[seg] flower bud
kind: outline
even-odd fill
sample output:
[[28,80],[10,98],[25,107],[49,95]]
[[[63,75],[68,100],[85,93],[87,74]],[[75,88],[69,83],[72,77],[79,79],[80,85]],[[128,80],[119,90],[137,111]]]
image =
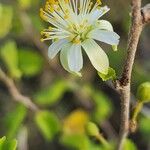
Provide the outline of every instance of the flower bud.
[[137,97],[139,101],[146,103],[146,102],[150,102],[150,82],[145,82],[141,84],[138,88],[137,93]]
[[88,135],[97,137],[98,134],[99,136],[99,129],[96,124],[95,124],[92,122],[88,122],[87,126],[86,130],[87,128],[87,131]]

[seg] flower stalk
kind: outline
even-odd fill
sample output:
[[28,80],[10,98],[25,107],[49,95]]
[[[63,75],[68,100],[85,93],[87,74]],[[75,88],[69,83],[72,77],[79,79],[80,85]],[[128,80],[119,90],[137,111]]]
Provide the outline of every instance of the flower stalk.
[[139,101],[138,101],[134,109],[133,108],[132,116],[130,122],[130,130],[131,132],[135,132],[137,128],[137,118],[139,114],[140,113],[143,106],[143,102]]

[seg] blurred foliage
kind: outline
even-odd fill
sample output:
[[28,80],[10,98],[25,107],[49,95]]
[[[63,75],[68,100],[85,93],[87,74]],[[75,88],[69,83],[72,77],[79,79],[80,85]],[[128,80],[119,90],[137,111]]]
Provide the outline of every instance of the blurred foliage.
[[8,69],[8,71],[11,77],[12,76],[14,78],[20,78],[21,76],[21,72],[19,68],[18,67],[18,53],[16,43],[13,41],[10,41],[6,42],[3,46],[0,51],[1,56]]
[[46,89],[42,89],[42,90],[37,92],[35,95],[35,102],[36,102],[41,105],[45,106],[49,106],[55,104],[60,100],[61,100],[64,94],[64,91],[65,93],[68,89],[68,87],[65,81],[63,80],[57,80],[52,84],[54,85],[49,85],[51,86],[44,88]]
[[27,111],[25,107],[21,105],[17,105],[19,106],[16,106],[15,110],[11,111],[7,114],[6,115],[4,119],[6,131],[7,131],[6,134],[8,139],[10,139],[14,138],[19,129],[22,124],[23,121],[26,116]]
[[11,140],[9,141],[5,138],[7,137],[3,137],[1,138],[0,139],[0,150],[16,150],[17,146],[17,141],[15,140]]
[[42,112],[38,112],[36,115],[35,120],[37,125],[41,131],[41,132],[46,139],[48,140],[52,140],[55,135],[57,134],[60,129],[60,123],[57,117],[54,113],[46,111],[40,111]]
[[124,146],[124,150],[137,150],[137,149],[135,145],[131,140],[127,139]]
[[43,68],[43,62],[44,62],[42,57],[36,52],[31,50],[25,49],[20,49],[19,54],[19,67],[23,75],[26,76],[31,77],[36,75],[40,73]]
[[100,123],[109,118],[113,110],[113,107],[110,100],[109,99],[104,93],[100,92],[96,91],[98,92],[96,92],[92,95],[93,97],[94,102],[95,100],[95,108],[93,114],[93,118],[94,116],[95,121]]
[[[118,97],[111,87],[108,80],[113,79],[120,76],[126,53],[126,42],[130,23],[129,6],[129,0],[125,1],[121,1],[109,0],[104,2],[111,8],[110,12],[104,16],[104,19],[108,19],[112,22],[115,31],[122,37],[117,52],[112,51],[110,46],[102,45],[107,51],[112,68],[109,69],[109,74],[106,76],[102,74],[97,75],[91,68],[89,61],[84,60],[83,76],[82,78],[78,78],[67,73],[60,68],[57,58],[52,61],[47,61],[46,45],[40,42],[40,32],[45,26],[39,16],[39,10],[43,5],[44,1],[36,0],[37,1],[25,0],[0,0],[0,67],[15,81],[16,85],[21,92],[22,93],[29,96],[39,107],[41,111],[33,112],[29,111],[23,106],[12,101],[12,98],[3,84],[0,83],[0,134],[2,138],[0,140],[0,150],[15,150],[17,143],[14,138],[18,140],[18,145],[25,145],[32,150],[58,150],[56,149],[65,150],[113,150],[116,143],[114,139],[116,131],[118,133],[120,110],[118,103],[120,102]],[[149,56],[149,40],[150,31],[148,26],[142,36],[139,46],[135,65],[132,78],[133,82],[132,87],[133,91],[132,95],[136,95],[136,88],[143,82],[150,81]],[[140,132],[127,140],[124,146],[124,150],[149,150],[150,134],[150,119],[142,115],[139,121],[139,128]],[[101,142],[87,132],[87,125],[90,120],[95,126],[92,125],[92,130],[101,133],[108,141],[111,147],[111,149],[106,148]],[[149,106],[147,103],[146,107],[149,111]],[[111,128],[113,128],[113,133],[110,133]],[[144,0],[144,4],[148,2],[148,0]],[[50,42],[47,42],[47,46],[49,46]],[[29,137],[25,135],[29,133]],[[100,80],[106,81],[108,82],[103,82]]]
[[12,7],[8,5],[4,5],[0,3],[0,39],[6,36],[9,32],[12,26],[13,11]]
[[149,142],[150,136],[150,118],[143,117],[141,118],[140,119],[139,127],[144,139]]
[[32,1],[30,0],[18,0],[18,2],[19,6],[23,9],[27,9],[30,8]]

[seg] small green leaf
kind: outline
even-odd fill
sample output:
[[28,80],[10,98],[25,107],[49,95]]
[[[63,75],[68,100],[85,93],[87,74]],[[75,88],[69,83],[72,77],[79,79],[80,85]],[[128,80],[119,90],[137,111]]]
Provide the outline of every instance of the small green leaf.
[[0,3],[0,38],[2,38],[6,36],[9,32],[12,26],[13,11],[12,7],[7,5],[4,5]]
[[12,139],[14,136],[15,138],[15,136],[18,131],[18,130],[22,123],[27,113],[27,109],[23,106],[22,105],[18,105],[15,109],[15,110],[9,112],[6,116],[4,122],[5,120],[6,130],[6,134],[8,138],[8,139]]
[[96,136],[99,135],[99,130],[98,126],[94,123],[92,122],[88,122],[87,126],[86,127],[88,135],[92,136]]
[[15,140],[7,141],[4,146],[4,150],[16,150],[17,146],[17,140],[13,139]]
[[4,44],[4,45],[1,49],[0,51],[1,57],[3,61],[6,65],[8,69],[10,75],[15,78],[20,78],[21,76],[21,72],[18,67],[18,53],[16,43],[12,41],[8,41],[8,42]]
[[24,75],[30,77],[34,76],[38,74],[42,71],[43,65],[44,62],[42,57],[35,51],[30,50],[26,49],[21,49],[19,52],[19,67],[23,74]]
[[137,96],[138,100],[145,103],[150,101],[150,82],[145,82],[141,84],[138,88],[137,92]]
[[106,75],[99,72],[98,73],[98,74],[103,81],[106,81],[112,79],[112,80],[116,79],[116,73],[114,69],[109,67],[108,74],[106,74]]
[[15,140],[9,140],[9,141],[5,138],[7,137],[2,137],[0,140],[0,150],[16,150],[17,146],[17,141]]
[[54,113],[46,111],[40,111],[42,112],[38,112],[36,115],[35,120],[38,127],[42,134],[45,138],[46,139],[50,141],[54,138],[54,137],[60,130],[60,123],[57,117]]
[[4,137],[0,138],[0,150],[2,150],[4,144],[6,139],[5,135]]
[[35,94],[35,99],[38,104],[46,106],[52,105],[59,101],[59,99],[60,101],[63,95],[66,91],[68,88],[68,87],[65,81],[63,80],[58,80],[54,82],[53,85],[41,90],[42,91],[37,92],[36,96]]
[[130,140],[128,138],[125,142],[123,150],[137,150],[137,149],[136,145]]

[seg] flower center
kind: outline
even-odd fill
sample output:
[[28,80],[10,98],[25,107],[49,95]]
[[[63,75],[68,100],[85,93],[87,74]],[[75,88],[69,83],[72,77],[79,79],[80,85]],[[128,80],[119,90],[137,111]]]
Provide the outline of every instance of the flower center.
[[40,11],[40,15],[42,19],[50,23],[52,27],[41,32],[42,36],[43,36],[42,41],[47,40],[52,40],[59,39],[68,38],[71,42],[79,44],[85,40],[86,38],[87,33],[92,29],[92,26],[90,22],[89,24],[89,19],[87,16],[91,13],[92,13],[97,9],[98,9],[101,4],[101,1],[99,0],[95,0],[95,2],[93,2],[90,0],[47,0],[46,4],[44,9],[41,8]]
[[72,33],[73,33],[73,35],[69,37],[69,41],[70,39],[73,43],[78,44],[82,43],[87,37],[87,35],[92,29],[92,25],[89,26],[87,21],[88,20],[84,21],[85,22],[77,26],[74,26],[74,29]]

